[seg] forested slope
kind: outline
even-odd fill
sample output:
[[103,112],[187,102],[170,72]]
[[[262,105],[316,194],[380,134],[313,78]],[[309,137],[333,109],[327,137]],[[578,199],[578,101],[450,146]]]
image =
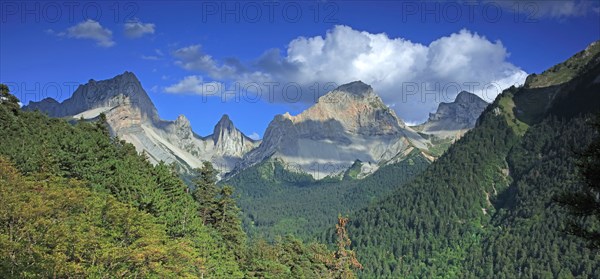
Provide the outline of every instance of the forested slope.
[[[563,71],[569,71],[570,79],[553,80],[544,75],[565,76],[554,69],[537,77],[546,81],[543,87],[532,87],[530,78],[524,87],[506,89],[486,110],[479,119],[477,127],[470,131],[415,180],[397,189],[392,195],[356,213],[349,231],[353,238],[353,246],[365,268],[359,275],[364,278],[388,277],[511,278],[519,277],[532,278],[598,278],[600,274],[600,257],[596,251],[590,251],[582,240],[564,233],[566,225],[572,217],[555,202],[555,197],[562,192],[575,190],[579,188],[575,151],[584,149],[599,134],[588,124],[595,114],[600,113],[600,58],[597,48],[589,48],[563,64]],[[584,61],[586,65],[578,65],[577,61]]]
[[[280,161],[268,160],[245,170],[223,183],[234,185],[238,192],[238,203],[243,211],[244,229],[253,237],[264,237],[270,239],[277,235],[283,235],[291,233],[303,239],[313,239],[317,237],[334,223],[339,213],[345,215],[364,207],[389,194],[392,189],[409,181],[415,176],[423,171],[430,163],[416,148],[403,161],[382,167],[372,175],[362,179],[355,179],[352,174],[352,167],[345,175],[343,179],[335,178],[327,178],[316,181],[309,174],[293,172],[286,169]],[[359,168],[360,162],[354,164]]]
[[214,177],[201,173],[194,179],[196,185],[192,191],[184,184],[173,167],[164,164],[152,165],[129,144],[109,136],[103,117],[94,122],[77,121],[70,123],[64,120],[50,118],[38,112],[24,112],[20,110],[17,98],[9,94],[7,86],[0,84],[0,222],[0,278],[72,277],[217,278],[303,278],[334,277],[340,274],[352,275],[351,268],[340,255],[317,243],[305,244],[292,236],[278,237],[272,244],[261,240],[247,242],[241,227],[240,212],[233,199],[233,188],[215,186]]

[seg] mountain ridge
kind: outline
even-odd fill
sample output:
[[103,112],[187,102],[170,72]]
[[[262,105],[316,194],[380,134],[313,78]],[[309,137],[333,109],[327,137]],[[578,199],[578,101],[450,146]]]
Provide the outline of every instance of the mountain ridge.
[[[230,177],[239,173],[244,169],[269,158],[278,158],[294,170],[311,174],[315,179],[322,179],[328,176],[342,176],[357,160],[366,163],[358,177],[365,177],[383,165],[400,161],[409,149],[415,148],[422,151],[427,158],[434,160],[437,153],[428,151],[444,145],[431,140],[423,131],[409,127],[384,103],[371,86],[359,80],[342,85],[319,98],[316,103],[297,115],[284,114],[276,115],[266,129],[263,140],[255,141],[238,130],[226,113],[215,125],[211,135],[201,136],[194,133],[190,121],[182,114],[172,121],[160,119],[157,110],[135,75],[127,71],[110,79],[98,81],[92,80],[78,87],[71,97],[60,103],[52,99],[46,99],[23,106],[24,110],[41,110],[55,117],[69,117],[79,119],[95,119],[102,113],[106,115],[111,134],[132,143],[139,152],[145,151],[153,164],[162,161],[180,164],[184,173],[191,173],[193,169],[202,166],[202,161],[210,161],[220,171],[220,176]],[[438,118],[448,118],[445,114]],[[461,131],[469,129],[466,125]]]
[[55,101],[50,101],[46,98],[40,102],[31,102],[22,108],[25,110],[39,110],[45,112],[52,117],[66,117],[75,115],[86,111],[103,107],[113,107],[120,104],[114,101],[118,101],[120,96],[128,98],[131,106],[140,109],[143,115],[153,121],[158,121],[158,114],[152,101],[147,94],[135,74],[126,70],[125,72],[112,78],[99,81],[91,79],[85,84],[80,84],[70,97],[61,102]]
[[430,113],[427,121],[419,125],[412,127],[417,131],[424,134],[431,135],[441,138],[459,138],[468,130],[474,127],[479,116],[489,104],[475,94],[465,91],[461,91],[456,97],[453,102],[441,102],[438,107],[435,113]]
[[[412,146],[426,149],[426,140],[410,129],[398,118],[393,110],[386,106],[370,86],[360,81],[356,81],[341,86],[320,97],[316,103],[299,114],[294,116],[287,113],[275,116],[267,127],[261,144],[243,157],[238,168],[234,169],[231,175],[235,175],[242,170],[269,158],[279,158],[296,169],[310,174],[317,179],[322,179],[328,176],[335,176],[343,174],[357,160],[376,164],[388,161]],[[376,167],[369,170],[374,171]]]
[[[228,116],[224,115],[215,128],[216,136],[214,133],[205,137],[200,136],[193,132],[191,124],[185,115],[180,115],[173,121],[160,119],[158,112],[153,103],[137,78],[132,72],[126,72],[106,80],[96,81],[92,79],[87,83],[79,86],[72,96],[60,103],[55,100],[49,100],[45,99],[39,102],[32,102],[22,109],[27,110],[37,110],[44,111],[52,117],[61,117],[92,120],[97,119],[100,114],[105,114],[111,134],[132,143],[139,152],[145,151],[151,162],[156,163],[160,161],[179,164],[184,173],[190,173],[196,168],[201,167],[203,161],[210,161],[223,172],[227,172],[234,166],[244,153],[253,148],[258,142],[251,139],[238,130]],[[226,132],[217,129],[226,124]]]
[[[350,217],[353,221],[348,231],[353,237],[353,245],[361,263],[368,267],[360,273],[359,277],[401,278],[409,275],[422,278],[439,277],[480,278],[512,277],[539,278],[597,278],[600,270],[598,254],[588,249],[583,241],[565,233],[568,222],[576,218],[566,213],[553,199],[560,192],[577,190],[577,160],[573,151],[582,148],[599,134],[589,126],[591,115],[600,113],[600,55],[578,67],[585,69],[567,81],[538,88],[525,85],[506,89],[486,108],[477,121],[476,127],[470,130],[422,173],[406,184],[397,187],[392,194],[358,211]],[[549,99],[541,104],[538,98]]]

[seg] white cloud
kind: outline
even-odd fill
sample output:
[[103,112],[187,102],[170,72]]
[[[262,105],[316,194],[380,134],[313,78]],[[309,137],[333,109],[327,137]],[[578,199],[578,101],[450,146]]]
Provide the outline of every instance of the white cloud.
[[491,2],[511,12],[518,11],[518,12],[526,15],[529,20],[535,20],[543,17],[556,18],[561,19],[571,17],[577,17],[586,16],[589,12],[598,13],[597,11],[600,6],[600,2],[587,0],[544,0],[524,1],[488,0],[486,2]]
[[[83,39],[90,39],[96,41],[97,46],[106,47],[110,47],[116,44],[112,39],[112,31],[106,28],[104,28],[97,22],[93,20],[89,19],[76,25],[68,28],[65,32],[61,32],[56,35],[61,36],[66,36],[70,38]],[[46,32],[52,34],[55,32],[50,29]]]
[[151,23],[143,23],[139,21],[131,21],[133,22],[129,22],[125,23],[124,28],[125,35],[130,38],[137,38],[141,37],[146,34],[154,34],[155,30],[155,24]]
[[422,122],[424,121],[417,121],[413,122],[409,121],[405,121],[405,124],[408,126],[416,126],[424,123]]
[[163,53],[160,49],[154,49],[154,51],[155,55],[141,55],[141,58],[145,60],[161,60],[164,54]]
[[260,140],[260,135],[256,132],[251,133],[253,134],[248,135],[248,137],[254,140]]
[[387,104],[394,104],[393,108],[405,121],[421,121],[443,101],[447,102],[452,101],[459,91],[466,90],[477,94],[486,100],[491,101],[505,88],[525,82],[526,73],[516,66],[508,62],[509,53],[500,41],[493,42],[478,34],[465,30],[437,39],[427,45],[412,42],[403,38],[392,38],[384,33],[376,34],[355,30],[347,26],[336,26],[324,36],[298,37],[290,42],[284,55],[277,49],[268,50],[260,57],[250,63],[243,64],[236,60],[230,60],[220,63],[207,54],[203,53],[199,44],[179,49],[173,55],[179,59],[176,63],[185,69],[204,73],[216,80],[261,83],[267,81],[273,81],[282,84],[297,83],[303,87],[303,102],[314,102],[314,84],[318,81],[321,91],[326,84],[333,83],[339,85],[356,80],[360,80],[371,85]]
[[188,94],[203,95],[205,96],[218,94],[222,92],[223,86],[221,83],[215,82],[203,82],[203,78],[199,76],[186,76],[181,80],[177,83],[169,86],[163,90],[168,93],[179,94]]
[[217,62],[209,55],[204,53],[201,48],[201,45],[192,45],[178,49],[172,54],[179,59],[176,64],[187,70],[194,70],[203,72],[216,79],[224,79],[236,75],[239,71],[238,67],[241,67],[241,63],[234,59],[229,59],[219,66]]

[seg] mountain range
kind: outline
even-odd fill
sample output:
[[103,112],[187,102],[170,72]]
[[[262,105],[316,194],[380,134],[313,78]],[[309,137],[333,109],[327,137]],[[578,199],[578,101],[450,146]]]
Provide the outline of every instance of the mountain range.
[[432,162],[448,145],[448,139],[455,140],[475,125],[476,118],[488,104],[475,95],[467,92],[461,92],[453,103],[441,103],[437,111],[430,116],[427,122],[415,127],[409,127],[386,105],[370,86],[360,81],[344,84],[320,97],[316,103],[298,115],[293,116],[288,113],[275,116],[268,126],[262,140],[253,140],[241,132],[225,114],[215,126],[213,133],[203,137],[194,133],[188,119],[183,114],[173,121],[161,119],[152,101],[135,75],[129,71],[110,79],[99,81],[92,80],[78,87],[71,97],[60,103],[50,98],[28,104],[23,110],[39,110],[53,117],[93,120],[104,114],[112,135],[133,144],[139,152],[145,153],[154,164],[162,161],[179,165],[183,173],[190,173],[194,169],[202,166],[202,161],[210,161],[220,172],[220,177],[230,177],[247,168],[267,160],[278,160],[290,171],[310,174],[315,180],[332,176],[341,177],[357,160],[361,162],[358,178],[368,176],[382,166],[402,160],[413,150],[417,150]]
[[[600,40],[565,61],[539,74],[531,74],[524,85],[506,89],[478,117],[476,126],[467,132],[423,172],[407,183],[399,183],[389,178],[382,184],[397,184],[392,193],[353,214],[349,234],[354,236],[353,243],[362,264],[369,266],[358,275],[363,278],[597,278],[600,272],[600,255],[597,250],[589,249],[589,238],[578,238],[570,226],[577,223],[598,230],[598,215],[585,217],[586,213],[573,215],[556,201],[559,194],[583,191],[580,170],[583,161],[579,155],[594,139],[598,142],[598,130],[593,128],[600,114]],[[577,204],[585,203],[585,196],[577,196]],[[597,192],[590,191],[597,201]]]
[[214,127],[213,134],[203,137],[193,132],[190,122],[184,115],[180,115],[175,121],[161,120],[156,109],[137,77],[132,72],[126,72],[111,79],[100,81],[90,80],[87,84],[79,86],[72,96],[61,103],[49,98],[36,102],[32,102],[22,109],[27,110],[38,110],[46,113],[52,117],[57,117],[92,120],[97,118],[101,113],[105,115],[112,135],[133,144],[139,152],[144,152],[153,164],[161,161],[178,164],[184,172],[190,172],[195,168],[201,167],[203,161],[209,161],[225,172],[231,170],[244,154],[256,147],[260,142],[249,138],[236,128],[227,115],[223,115],[219,122]]
[[[357,81],[343,85],[322,96],[317,103],[298,115],[277,115],[269,125],[262,141],[252,141],[236,128],[225,114],[208,137],[196,135],[184,115],[172,121],[162,119],[134,74],[128,72],[106,81],[91,81],[77,89],[71,98],[61,103],[51,99],[31,103],[24,110],[38,110],[63,119],[50,118],[41,113],[20,110],[19,100],[0,84],[0,209],[0,273],[5,277],[81,277],[108,276],[246,278],[352,278],[351,262],[359,278],[600,278],[600,255],[598,251],[598,165],[600,138],[600,40],[565,61],[541,73],[529,75],[524,85],[507,88],[489,105],[464,91],[451,103],[442,103],[423,124],[408,127],[377,95],[369,85]],[[210,167],[203,168],[191,189],[165,161],[176,162],[184,173],[207,161],[226,164],[229,171],[217,185]],[[311,163],[336,165],[339,169],[311,173]],[[304,244],[307,239],[337,247],[335,252],[318,243]],[[571,209],[560,198],[569,193]]]

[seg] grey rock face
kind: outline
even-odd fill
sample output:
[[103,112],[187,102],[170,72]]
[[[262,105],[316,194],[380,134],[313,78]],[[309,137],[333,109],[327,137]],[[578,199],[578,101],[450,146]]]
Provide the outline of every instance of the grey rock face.
[[203,161],[211,161],[217,169],[224,173],[230,171],[245,153],[256,147],[258,143],[248,138],[234,126],[228,116],[224,116],[215,128],[215,133],[204,138],[195,134],[188,119],[182,114],[174,121],[161,120],[154,105],[133,73],[126,72],[111,79],[100,81],[90,80],[87,84],[79,86],[70,98],[61,103],[49,98],[38,102],[32,102],[23,109],[28,110],[40,110],[54,117],[69,117],[89,119],[95,118],[101,113],[105,113],[111,134],[133,144],[139,152],[145,152],[152,163],[156,163],[160,161],[179,164],[183,170],[189,171],[194,168],[201,167]]
[[225,114],[215,126],[213,134],[210,136],[213,140],[215,152],[224,156],[236,157],[240,158],[245,154],[256,146],[255,141],[246,136],[235,127],[227,114]]
[[268,126],[261,145],[244,156],[240,166],[235,172],[269,158],[279,159],[296,170],[303,170],[318,179],[344,172],[348,168],[357,160],[373,165],[387,162],[414,145],[425,149],[425,140],[409,128],[396,116],[395,112],[387,107],[369,85],[356,81],[339,87],[318,99],[317,103],[298,115],[292,116],[288,113],[276,116]]
[[119,98],[114,98],[120,95],[127,97],[131,106],[139,108],[144,118],[152,120],[158,120],[158,115],[154,106],[138,79],[132,72],[125,72],[111,79],[100,81],[91,80],[84,85],[79,86],[70,98],[61,103],[45,99],[39,102],[32,102],[28,105],[23,107],[24,110],[33,110],[37,109],[47,113],[52,117],[64,117],[76,115],[82,112],[102,107],[113,107],[120,105]]
[[[133,144],[139,152],[145,152],[152,162],[178,163],[184,171],[202,166],[202,161],[210,161],[223,174],[230,172],[232,176],[247,167],[267,159],[279,159],[292,169],[306,172],[318,179],[343,173],[358,159],[369,168],[362,168],[366,172],[373,172],[380,166],[401,160],[415,149],[426,152],[431,143],[397,117],[394,111],[388,108],[370,86],[360,81],[343,85],[319,98],[316,104],[294,117],[288,113],[275,116],[267,128],[262,141],[254,141],[237,129],[228,115],[224,115],[215,126],[212,134],[205,137],[195,134],[188,119],[181,114],[175,121],[161,120],[154,105],[133,73],[126,72],[111,79],[100,81],[91,80],[77,89],[70,98],[61,103],[48,99],[31,103],[23,109],[31,110],[38,109],[56,117],[68,117],[94,119],[101,113],[105,113],[112,134]],[[420,132],[439,135],[452,134],[473,127],[477,118],[487,104],[473,94],[463,92],[458,95],[455,102],[440,104],[438,111],[430,116],[429,120],[418,128]]]
[[445,119],[450,119],[457,123],[463,124],[468,127],[472,127],[483,110],[487,107],[488,103],[476,95],[465,91],[458,94],[454,102],[450,103],[440,103],[436,113],[430,114],[429,121],[437,121]]
[[471,129],[475,126],[477,119],[486,107],[489,104],[476,95],[465,91],[458,94],[454,102],[450,103],[440,103],[436,112],[434,113],[430,113],[429,118],[425,123],[415,128],[423,133],[435,135],[442,138],[453,137],[458,137],[467,130]]
[[316,104],[299,115],[291,118],[297,122],[301,122],[305,119],[309,119],[317,121],[325,121],[331,119],[335,119],[345,131],[355,134],[360,134],[365,136],[386,135],[398,134],[405,125],[396,115],[394,111],[388,108],[370,86],[360,81],[356,81],[348,84],[343,85],[321,97]]

